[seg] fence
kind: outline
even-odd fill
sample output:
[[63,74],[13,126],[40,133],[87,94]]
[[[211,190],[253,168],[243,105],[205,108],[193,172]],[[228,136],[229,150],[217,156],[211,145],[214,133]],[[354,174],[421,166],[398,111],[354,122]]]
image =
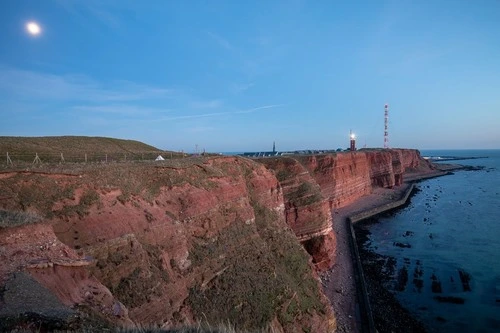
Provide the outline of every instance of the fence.
[[14,154],[7,152],[2,154],[5,158],[1,160],[0,165],[13,166],[45,164],[52,164],[57,163],[61,164],[68,163],[104,163],[121,162],[144,161],[153,161],[160,155],[165,159],[183,158],[189,155],[183,153],[159,151],[145,151],[143,152],[112,153],[100,152],[64,153],[14,153]]

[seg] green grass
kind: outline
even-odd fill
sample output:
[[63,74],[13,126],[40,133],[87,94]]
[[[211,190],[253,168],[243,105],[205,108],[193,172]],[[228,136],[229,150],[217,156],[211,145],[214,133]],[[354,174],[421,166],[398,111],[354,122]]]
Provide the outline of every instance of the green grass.
[[59,216],[73,216],[77,215],[77,216],[81,217],[85,216],[89,214],[89,209],[95,204],[100,204],[100,199],[99,195],[95,190],[91,189],[86,189],[82,195],[80,199],[78,204],[74,205],[67,205],[62,208],[62,210],[53,213]]
[[[235,323],[237,329],[256,330],[266,329],[268,324],[276,317],[284,325],[294,323],[298,317],[308,317],[310,312],[324,311],[324,306],[320,300],[317,282],[312,276],[311,268],[308,263],[309,258],[291,232],[282,229],[277,222],[278,218],[275,212],[254,203],[256,218],[255,224],[246,224],[242,221],[237,221],[222,231],[215,241],[199,241],[191,252],[191,258],[194,266],[207,258],[220,258],[221,254],[232,253],[223,260],[214,263],[214,272],[224,270],[204,288],[198,285],[190,289],[189,302],[195,314],[204,314],[208,322],[216,322],[220,319]],[[256,234],[260,237],[250,237]]]
[[[90,208],[99,205],[101,194],[94,189],[99,184],[98,191],[121,189],[124,204],[134,196],[150,201],[154,200],[160,191],[168,191],[177,186],[190,186],[209,191],[218,185],[213,181],[217,178],[246,180],[256,223],[247,223],[237,216],[230,206],[221,205],[218,215],[229,225],[213,238],[193,237],[190,241],[191,246],[189,259],[192,263],[187,274],[201,268],[204,274],[195,274],[197,280],[192,283],[186,303],[191,309],[197,321],[215,324],[222,322],[234,323],[236,331],[265,331],[275,317],[284,325],[296,325],[299,320],[307,324],[310,313],[323,313],[325,309],[321,301],[318,283],[313,277],[308,255],[302,248],[292,232],[285,226],[284,217],[258,203],[252,181],[263,168],[253,162],[241,159],[236,164],[232,159],[216,158],[209,160],[202,158],[166,161],[156,164],[132,164],[98,165],[78,167],[79,175],[57,178],[38,173],[23,173],[0,180],[0,188],[10,191],[7,195],[13,197],[12,202],[20,206],[18,210],[38,211],[42,214],[54,214],[84,216]],[[122,303],[131,308],[142,306],[156,297],[160,289],[155,287],[157,282],[168,283],[170,278],[162,267],[160,260],[161,246],[149,246],[141,241],[142,246],[147,253],[138,263],[117,254],[103,254],[99,259],[94,272]],[[130,265],[130,270],[118,281],[105,281],[106,273],[119,265]],[[54,202],[62,202],[65,198],[72,203],[53,213]],[[312,191],[308,184],[297,189],[299,195]],[[79,201],[75,203],[76,188],[83,188],[84,192]],[[165,211],[165,215],[176,218],[174,213]],[[304,324],[303,330],[307,332],[308,326]]]
[[288,157],[280,157],[276,158],[271,158],[257,159],[257,161],[266,165],[269,169],[274,170],[277,178],[279,182],[283,182],[292,178],[296,176],[296,172],[294,172],[294,166],[298,163],[295,159]]
[[[75,188],[88,188],[89,184],[99,184],[102,188],[118,189],[122,192],[117,199],[123,204],[128,203],[133,196],[139,196],[152,204],[162,189],[171,189],[175,187],[186,185],[211,190],[218,186],[214,179],[221,177],[237,177],[236,169],[230,174],[225,174],[220,168],[207,165],[208,158],[198,157],[147,163],[95,164],[80,164],[34,167],[18,170],[20,172],[12,177],[0,179],[0,188],[3,192],[2,197],[12,197],[17,206],[11,210],[22,211],[34,210],[46,217],[75,215],[84,216],[92,205],[99,204],[99,194],[91,189],[87,189],[78,204],[74,206],[67,205],[61,210],[53,212],[53,205],[66,199],[75,200]],[[59,181],[47,176],[47,174],[64,175]]]
[[0,158],[1,164],[7,163],[6,157],[8,152],[14,165],[27,164],[32,164],[37,153],[42,163],[58,163],[63,162],[61,158],[61,152],[63,155],[65,163],[71,163],[94,162],[130,161],[153,160],[160,154],[165,158],[179,158],[184,156],[184,154],[170,151],[165,151],[138,141],[103,137],[66,136],[50,137],[12,137],[0,136]]
[[308,182],[302,182],[295,190],[285,193],[285,200],[289,201],[293,205],[298,207],[302,206],[306,206],[311,204],[316,203],[322,200],[322,195],[321,195],[319,187],[312,184]]
[[0,180],[0,187],[3,193],[6,197],[10,198],[13,203],[11,210],[18,211],[37,211],[41,216],[48,217],[53,216],[52,207],[54,203],[66,199],[73,199],[75,186],[71,185],[60,184],[44,175],[38,174],[25,174],[18,174],[12,177]]
[[286,201],[297,207],[310,205],[320,201],[323,199],[318,185],[310,182],[304,181],[295,189],[289,189],[292,187],[286,186],[301,178],[299,178],[299,174],[306,169],[299,163],[297,159],[289,157],[281,157],[277,158],[272,158],[260,159],[259,161],[275,172],[277,179],[285,189],[284,197]]
[[38,137],[12,137],[0,136],[0,153],[7,152],[14,154],[36,153],[43,154],[65,153],[70,154],[77,152],[93,152],[116,153],[134,153],[142,151],[161,151],[157,148],[138,141],[117,139],[113,138],[101,137],[70,136]]
[[[47,326],[44,322],[43,318],[26,318],[18,318],[17,324],[9,325],[11,328],[4,332],[17,333],[28,333],[49,331],[55,333],[91,333],[98,332],[121,333],[279,333],[272,329],[245,331],[235,329],[230,323],[222,323],[218,325],[210,325],[205,323],[201,323],[174,328],[165,329],[153,327],[121,328],[114,328],[104,322],[99,318],[91,318],[92,322],[88,318],[81,324],[82,328],[76,329],[55,329],[51,326],[47,331]],[[32,329],[26,329],[25,326],[32,326]],[[14,328],[18,326],[21,328]]]
[[237,330],[233,324],[229,323],[221,323],[217,325],[211,325],[207,323],[202,322],[194,325],[176,328],[167,329],[151,328],[143,327],[135,329],[119,329],[116,333],[277,333],[274,329],[254,330],[249,331],[247,330]]
[[[138,250],[141,259],[137,261],[137,257],[127,252],[129,246],[122,247],[97,254],[93,254],[98,260],[96,265],[93,269],[93,274],[99,278],[110,290],[117,299],[130,309],[143,305],[149,302],[153,299],[161,296],[162,288],[158,288],[159,286],[170,282],[170,278],[167,272],[163,267],[161,260],[161,251],[160,247],[147,244],[142,242]],[[107,277],[114,274],[115,269],[125,272],[129,271],[129,273],[122,273],[120,280],[115,282],[109,281]]]

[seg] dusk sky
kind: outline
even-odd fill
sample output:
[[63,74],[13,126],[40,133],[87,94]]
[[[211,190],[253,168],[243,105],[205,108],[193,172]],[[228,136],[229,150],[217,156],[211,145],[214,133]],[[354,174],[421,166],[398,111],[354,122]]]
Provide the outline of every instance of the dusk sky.
[[[358,137],[358,147],[383,147],[384,104],[389,103],[389,146],[424,149],[500,148],[500,0],[282,1],[52,0],[0,0],[0,136],[47,136],[70,135],[101,136],[138,140],[162,149],[193,152],[197,146],[210,152],[257,151],[270,150],[275,140],[277,150],[346,148],[351,128]],[[32,20],[42,29],[35,35],[28,33],[26,26]]]

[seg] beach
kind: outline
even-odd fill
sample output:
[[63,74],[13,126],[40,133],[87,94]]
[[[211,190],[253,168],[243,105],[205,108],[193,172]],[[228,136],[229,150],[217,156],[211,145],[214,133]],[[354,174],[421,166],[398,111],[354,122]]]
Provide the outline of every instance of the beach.
[[[367,325],[364,310],[360,305],[359,298],[364,296],[359,294],[356,282],[357,278],[354,261],[355,256],[352,251],[351,240],[350,219],[354,217],[356,219],[362,216],[366,218],[397,207],[403,205],[408,198],[414,182],[424,179],[446,175],[451,170],[461,168],[457,165],[443,165],[438,165],[439,169],[431,171],[405,173],[404,183],[400,186],[392,188],[376,188],[369,194],[344,207],[333,210],[333,229],[337,238],[336,257],[334,265],[327,271],[320,275],[324,293],[329,299],[336,316],[338,332],[363,332],[362,326]],[[385,306],[402,309],[398,302],[393,298],[389,300],[390,295],[386,295],[387,302]],[[412,319],[401,320],[397,322],[405,323]],[[398,311],[403,317],[405,311]]]

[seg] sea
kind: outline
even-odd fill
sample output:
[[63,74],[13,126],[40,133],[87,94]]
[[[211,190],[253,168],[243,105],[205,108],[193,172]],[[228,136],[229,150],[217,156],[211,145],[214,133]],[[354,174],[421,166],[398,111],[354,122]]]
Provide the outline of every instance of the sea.
[[480,157],[476,159],[442,162],[478,167],[483,167],[478,170],[455,171],[450,175],[429,179],[417,183],[417,190],[405,207],[378,217],[376,223],[371,223],[363,227],[368,229],[369,235],[364,247],[378,254],[394,258],[396,269],[384,285],[390,290],[404,307],[424,324],[429,332],[500,332],[500,150],[422,150],[422,156],[445,157]]

